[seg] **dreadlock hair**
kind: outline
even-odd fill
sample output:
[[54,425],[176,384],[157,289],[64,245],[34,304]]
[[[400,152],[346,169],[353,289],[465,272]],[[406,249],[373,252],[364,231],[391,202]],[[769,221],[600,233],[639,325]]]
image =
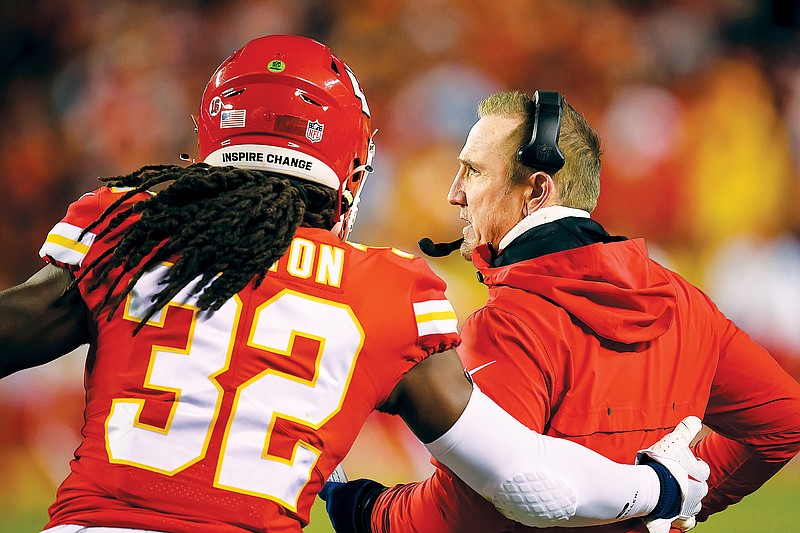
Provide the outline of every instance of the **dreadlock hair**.
[[[99,218],[83,230],[81,237],[107,219],[109,224],[97,234],[96,241],[110,236],[115,244],[90,263],[72,283],[70,289],[91,274],[88,291],[95,290],[117,269],[101,304],[93,311],[96,319],[106,307],[109,321],[143,274],[163,261],[178,258],[162,282],[163,289],[152,298],[152,305],[134,331],[134,336],[153,315],[196,278],[201,277],[193,288],[194,293],[203,291],[197,302],[199,309],[215,311],[255,278],[256,287],[262,282],[268,269],[286,252],[296,230],[301,224],[327,229],[333,228],[337,190],[261,171],[229,167],[214,167],[201,163],[185,167],[169,165],[144,167],[126,176],[100,178],[109,186],[131,188],[104,211]],[[128,199],[151,188],[169,182],[163,190],[120,211],[119,207]],[[140,216],[120,234],[114,230],[135,214]],[[134,274],[121,290],[116,290],[126,273]]]

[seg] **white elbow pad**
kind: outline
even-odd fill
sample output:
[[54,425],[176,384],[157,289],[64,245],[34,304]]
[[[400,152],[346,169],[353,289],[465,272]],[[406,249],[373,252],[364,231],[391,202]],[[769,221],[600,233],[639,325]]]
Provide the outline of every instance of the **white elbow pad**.
[[613,522],[636,516],[644,516],[655,507],[659,494],[658,478],[651,468],[619,464],[571,441],[541,435],[526,427],[498,406],[475,386],[467,406],[459,419],[443,436],[425,446],[434,457],[449,468],[470,487],[493,504],[506,517],[528,526],[539,527],[575,527]]
[[557,526],[559,521],[564,521],[575,515],[577,507],[577,498],[574,489],[557,476],[553,475],[549,472],[536,472],[532,465],[527,465],[526,473],[517,475],[510,479],[503,481],[499,488],[494,490],[489,499],[504,516],[528,526],[538,527]]
[[524,525],[538,527],[554,526],[574,515],[577,507],[577,496],[575,490],[563,478],[540,461],[536,461],[537,454],[530,448],[532,431],[514,419],[480,391],[476,386],[463,414],[447,433],[435,441],[426,445],[430,453],[454,472],[474,490],[493,503],[503,515]]

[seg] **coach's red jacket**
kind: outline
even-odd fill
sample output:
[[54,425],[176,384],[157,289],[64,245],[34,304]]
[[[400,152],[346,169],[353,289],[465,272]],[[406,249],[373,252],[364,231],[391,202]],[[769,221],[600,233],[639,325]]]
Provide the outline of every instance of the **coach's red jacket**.
[[[633,463],[636,451],[651,445],[689,415],[698,415],[712,431],[696,445],[695,452],[711,465],[710,490],[699,516],[701,521],[756,490],[800,451],[800,386],[769,354],[726,318],[701,291],[649,258],[643,241],[610,236],[591,219],[565,218],[529,229],[495,258],[484,244],[476,250],[472,259],[489,291],[488,304],[468,317],[463,328],[460,355],[479,387],[512,415],[536,431],[572,440],[619,462]],[[495,532],[528,530],[504,517],[440,464],[431,478],[422,482],[396,486],[380,496],[372,515],[374,532]],[[639,518],[587,530],[611,532],[647,531]]]

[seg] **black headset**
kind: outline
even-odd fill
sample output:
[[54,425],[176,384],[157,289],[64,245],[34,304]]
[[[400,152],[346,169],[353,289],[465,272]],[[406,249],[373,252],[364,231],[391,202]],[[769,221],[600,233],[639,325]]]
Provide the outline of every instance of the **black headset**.
[[533,127],[531,141],[520,149],[517,154],[519,161],[526,166],[553,174],[563,167],[565,160],[564,156],[558,146],[558,140],[560,131],[562,112],[562,97],[558,92],[550,91],[536,91],[531,99],[534,107]]

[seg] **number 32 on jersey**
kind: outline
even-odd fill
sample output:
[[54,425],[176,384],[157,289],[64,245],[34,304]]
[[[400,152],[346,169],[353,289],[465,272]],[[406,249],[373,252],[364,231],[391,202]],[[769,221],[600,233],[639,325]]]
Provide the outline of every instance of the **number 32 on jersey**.
[[[318,340],[320,347],[316,362],[316,372],[311,381],[267,368],[239,386],[236,391],[219,456],[214,485],[219,488],[270,499],[296,511],[299,496],[308,482],[321,452],[307,443],[298,440],[289,459],[273,456],[267,452],[276,419],[281,418],[314,429],[319,428],[341,409],[357,358],[364,341],[364,332],[349,306],[285,289],[255,310],[248,342],[249,347],[289,356],[296,335]],[[110,462],[138,467],[172,476],[204,458],[222,405],[223,390],[215,378],[229,368],[242,306],[236,295],[214,314],[200,313],[195,305],[197,295],[191,296],[192,283],[169,304],[194,310],[194,316],[185,349],[153,345],[144,388],[175,392],[175,400],[165,425],[158,428],[138,421],[146,400],[130,398],[114,399],[106,424],[107,449]],[[143,276],[128,298],[125,319],[140,321],[169,266],[164,265]],[[166,306],[148,321],[148,326],[164,327]]]

